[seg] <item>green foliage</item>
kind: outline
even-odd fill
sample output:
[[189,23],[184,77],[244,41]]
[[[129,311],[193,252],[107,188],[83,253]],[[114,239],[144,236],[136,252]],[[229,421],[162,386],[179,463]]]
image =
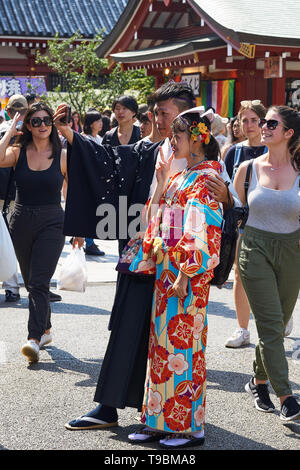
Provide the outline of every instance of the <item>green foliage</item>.
[[147,97],[154,91],[155,85],[155,78],[152,76],[147,76],[145,70],[143,69],[122,72],[120,65],[117,65],[109,76],[105,85],[106,90],[106,96],[107,104],[111,104],[114,98],[123,94],[131,94],[136,98],[139,104],[147,102]]
[[[91,41],[85,41],[79,33],[75,33],[70,39],[60,40],[58,33],[53,40],[48,41],[48,54],[42,55],[37,51],[36,60],[37,63],[45,63],[54,72],[63,77],[66,85],[66,93],[65,97],[68,103],[82,115],[92,105],[99,106],[98,99],[99,95],[95,89],[99,84],[99,77],[101,73],[107,66],[107,60],[98,58],[95,52],[96,48],[100,45],[103,39],[101,30]],[[56,93],[61,92],[59,85],[55,90]]]
[[110,106],[115,98],[124,94],[131,94],[137,99],[138,103],[145,103],[148,95],[154,91],[155,78],[146,75],[145,70],[128,71],[122,72],[118,64],[108,75],[103,74],[108,65],[107,60],[97,57],[96,48],[103,42],[103,32],[99,31],[92,40],[85,41],[79,33],[75,33],[71,38],[62,40],[57,33],[54,39],[48,41],[48,52],[43,55],[37,52],[36,59],[37,64],[42,63],[47,64],[50,70],[64,78],[66,86],[66,92],[62,93],[59,85],[53,92],[48,94],[47,100],[53,108],[63,100],[69,103],[82,117],[88,108],[95,107],[101,110]]

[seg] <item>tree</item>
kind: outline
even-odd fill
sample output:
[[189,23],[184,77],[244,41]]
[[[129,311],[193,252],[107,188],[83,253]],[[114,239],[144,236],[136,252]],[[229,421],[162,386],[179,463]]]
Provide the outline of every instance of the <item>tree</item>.
[[[103,40],[103,35],[101,31],[96,34],[94,38],[88,41],[83,39],[79,33],[75,33],[71,38],[62,40],[57,34],[53,40],[48,41],[48,50],[47,54],[43,55],[38,51],[36,57],[36,62],[47,64],[49,68],[63,78],[66,88],[66,101],[82,116],[91,105],[100,106],[100,101],[99,94],[95,88],[100,86],[99,77],[103,71],[107,66],[107,60],[103,59],[97,57],[95,50]],[[62,91],[59,84],[54,91],[58,92]]]
[[140,69],[132,71],[121,71],[120,65],[116,65],[105,83],[106,95],[106,101],[110,104],[116,96],[119,96],[126,93],[129,94],[133,94],[137,100],[139,104],[147,102],[147,97],[155,90],[155,77],[146,75],[145,69]]
[[[117,64],[109,74],[104,74],[108,67],[108,60],[97,57],[96,48],[103,42],[103,34],[100,30],[91,41],[84,40],[79,33],[75,33],[71,38],[62,40],[57,33],[54,39],[48,41],[48,52],[43,55],[38,51],[36,57],[36,63],[44,63],[54,72],[63,78],[65,86],[65,94],[60,94],[57,101],[63,99],[70,104],[73,109],[79,112],[81,118],[89,107],[95,107],[101,110],[110,106],[115,98],[124,94],[133,94],[139,103],[145,103],[148,95],[154,91],[155,77],[147,76],[144,69],[133,71],[122,71],[120,66]],[[60,93],[62,88],[57,85],[55,92]]]

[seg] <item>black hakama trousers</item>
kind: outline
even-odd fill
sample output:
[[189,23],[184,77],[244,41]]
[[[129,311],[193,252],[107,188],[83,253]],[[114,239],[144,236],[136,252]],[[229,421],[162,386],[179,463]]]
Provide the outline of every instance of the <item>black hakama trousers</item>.
[[154,290],[155,276],[138,276],[119,273],[117,282],[115,298],[109,327],[111,333],[97,384],[94,401],[110,407],[122,409],[127,406],[141,410],[143,401],[148,351],[148,345],[153,294]]

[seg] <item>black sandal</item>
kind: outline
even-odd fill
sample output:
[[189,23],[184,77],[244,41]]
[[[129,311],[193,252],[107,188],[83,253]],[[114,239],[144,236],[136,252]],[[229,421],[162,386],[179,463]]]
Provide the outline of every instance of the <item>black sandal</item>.
[[[129,442],[134,443],[132,444],[141,443],[141,444],[146,443],[158,441],[163,438],[166,434],[159,431],[152,430],[146,427],[142,428],[140,428],[136,430],[137,431],[133,433],[128,436]],[[148,437],[140,439],[139,436],[144,436],[147,435]]]
[[[174,433],[170,434],[167,434],[163,440],[167,442],[159,442],[159,446],[162,448],[174,449],[178,449],[190,447],[194,447],[199,446],[204,444],[205,438],[203,437],[200,438],[195,436],[191,434],[179,434]],[[183,439],[188,440],[182,444],[174,445],[170,444],[167,444],[168,441],[172,441],[174,439]]]

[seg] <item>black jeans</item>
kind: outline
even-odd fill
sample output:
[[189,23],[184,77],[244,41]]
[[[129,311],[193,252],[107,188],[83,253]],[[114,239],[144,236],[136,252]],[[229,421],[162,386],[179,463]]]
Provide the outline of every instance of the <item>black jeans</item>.
[[29,294],[29,306],[28,339],[33,338],[39,341],[45,330],[51,328],[51,313],[49,297],[49,291],[50,281],[54,273],[64,245],[65,238],[63,232],[64,212],[60,205],[34,206],[23,206],[16,203],[10,222],[10,231],[16,254],[19,263],[25,286]]

